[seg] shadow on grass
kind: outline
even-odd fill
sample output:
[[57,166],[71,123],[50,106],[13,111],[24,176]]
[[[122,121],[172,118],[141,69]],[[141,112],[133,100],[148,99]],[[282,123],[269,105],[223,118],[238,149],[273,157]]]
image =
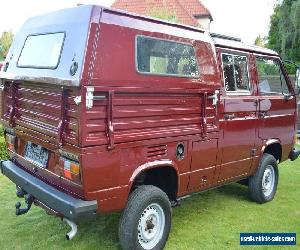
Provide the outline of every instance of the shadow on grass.
[[216,191],[228,197],[230,197],[233,199],[249,201],[251,201],[249,197],[248,187],[247,186],[236,183],[231,183],[233,184],[230,184],[217,188]]
[[92,237],[97,240],[99,246],[105,245],[104,242],[111,242],[112,244],[118,242],[118,229],[119,221],[121,214],[122,213],[115,213],[111,214],[99,215],[96,220],[84,222],[79,224],[79,230],[80,238],[85,238],[87,239]]

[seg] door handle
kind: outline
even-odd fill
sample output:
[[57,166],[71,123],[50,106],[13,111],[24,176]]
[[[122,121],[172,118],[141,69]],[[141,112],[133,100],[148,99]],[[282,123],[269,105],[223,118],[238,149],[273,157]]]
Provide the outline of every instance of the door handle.
[[263,118],[267,115],[268,111],[260,111],[259,113],[259,117],[262,118]]
[[218,104],[218,96],[220,92],[219,90],[215,90],[214,94],[210,96],[208,96],[208,99],[212,99],[212,105],[215,106]]
[[235,115],[233,114],[225,114],[224,117],[225,120],[231,120],[235,118]]
[[284,99],[286,101],[288,101],[292,99],[293,99],[293,95],[289,94],[284,94],[283,100]]

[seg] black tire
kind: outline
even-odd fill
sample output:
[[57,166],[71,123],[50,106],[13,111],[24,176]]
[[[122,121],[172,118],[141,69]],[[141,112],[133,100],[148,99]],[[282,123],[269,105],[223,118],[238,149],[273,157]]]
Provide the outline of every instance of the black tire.
[[[276,193],[278,182],[279,176],[277,162],[273,155],[268,154],[264,153],[262,157],[259,164],[258,168],[254,176],[249,177],[248,187],[251,199],[256,202],[259,203],[265,203],[271,201],[274,197]],[[266,189],[263,184],[263,180],[267,181],[268,177],[263,178],[265,173],[270,173],[271,171],[270,175],[274,175],[274,182],[272,181],[268,181],[273,183],[273,185],[270,185],[270,189]]]
[[[165,245],[168,238],[171,226],[171,222],[172,214],[171,205],[167,195],[160,189],[154,186],[148,185],[143,185],[134,190],[130,195],[125,209],[120,220],[119,229],[119,238],[122,249],[126,250],[130,250],[155,249],[163,249]],[[165,220],[164,227],[161,227],[160,234],[154,234],[160,236],[156,237],[158,242],[153,247],[147,248],[142,247],[140,241],[145,239],[141,235],[139,229],[141,225],[145,225],[141,221],[143,220],[147,222],[147,229],[149,221],[153,227],[152,220],[146,220],[147,213],[150,206],[150,213],[153,208],[149,205],[158,204],[159,211],[163,212]],[[145,232],[151,231],[151,227],[148,231],[145,228]],[[155,222],[160,221],[154,219]],[[142,215],[145,216],[142,220]],[[156,242],[154,239],[152,242]]]

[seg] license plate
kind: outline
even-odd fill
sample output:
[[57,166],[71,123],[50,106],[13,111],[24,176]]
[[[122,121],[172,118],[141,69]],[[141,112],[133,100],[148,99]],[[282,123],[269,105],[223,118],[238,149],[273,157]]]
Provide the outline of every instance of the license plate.
[[29,141],[26,145],[24,158],[33,163],[39,166],[39,167],[46,168],[47,166],[48,159],[49,155],[48,150],[39,145],[33,143]]

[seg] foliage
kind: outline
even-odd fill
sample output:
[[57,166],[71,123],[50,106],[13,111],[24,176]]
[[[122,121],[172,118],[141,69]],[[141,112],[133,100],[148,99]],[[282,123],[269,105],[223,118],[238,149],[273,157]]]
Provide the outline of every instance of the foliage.
[[6,56],[8,52],[10,47],[13,40],[14,35],[13,34],[11,31],[7,31],[3,32],[0,38],[0,61],[3,60]]
[[165,74],[167,72],[168,58],[164,57],[150,57],[150,72],[157,73]]
[[257,70],[259,75],[262,76],[278,76],[279,78],[279,68],[275,65],[271,63],[268,63],[268,61],[258,60],[257,61]]
[[283,58],[283,59],[287,59],[300,62],[300,0],[284,0],[274,8],[274,12],[271,18],[270,28],[268,38],[268,42],[267,47],[273,49],[279,53]]
[[0,125],[0,136],[1,138],[4,134],[4,129],[2,125]]
[[7,151],[6,144],[3,137],[0,137],[0,160],[3,160],[8,159],[8,155]]
[[257,46],[261,47],[265,47],[266,45],[266,38],[264,37],[263,39],[260,35],[256,37],[254,44]]
[[3,135],[4,135],[4,131],[3,126],[0,125],[0,160],[4,160],[8,158],[8,155],[5,141]]
[[[284,64],[287,71],[289,75],[294,76],[295,76],[296,72],[296,68],[297,69],[294,64],[284,63],[286,64]],[[300,65],[300,61],[299,61],[297,62],[295,63],[299,65]]]

